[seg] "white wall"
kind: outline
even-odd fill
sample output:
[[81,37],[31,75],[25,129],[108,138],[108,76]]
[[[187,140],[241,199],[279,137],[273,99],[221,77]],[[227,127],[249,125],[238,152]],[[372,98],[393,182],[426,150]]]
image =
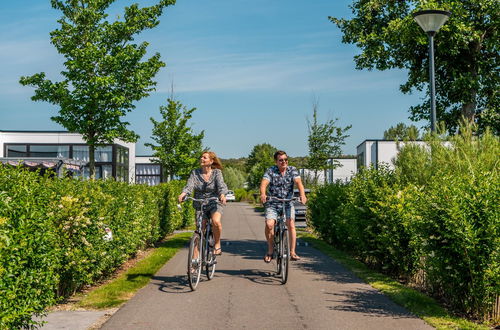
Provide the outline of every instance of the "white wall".
[[351,177],[357,173],[357,159],[336,159],[340,164],[340,166],[331,171],[331,175],[328,181],[331,183],[339,180],[345,182],[350,181]]
[[396,158],[398,154],[400,149],[407,143],[425,145],[426,143],[422,141],[398,142],[394,141],[376,140],[366,140],[358,146],[357,149],[357,153],[359,156],[361,152],[365,152],[365,156],[364,163],[360,164],[366,167],[384,164],[393,170],[394,166],[393,162]]

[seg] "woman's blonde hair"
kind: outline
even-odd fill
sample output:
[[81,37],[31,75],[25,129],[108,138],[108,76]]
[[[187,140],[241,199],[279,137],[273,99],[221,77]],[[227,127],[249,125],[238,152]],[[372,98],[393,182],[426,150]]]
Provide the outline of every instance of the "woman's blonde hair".
[[211,166],[212,169],[218,169],[222,170],[223,168],[222,164],[220,160],[217,156],[213,151],[203,151],[201,155],[206,154],[208,154],[213,163]]

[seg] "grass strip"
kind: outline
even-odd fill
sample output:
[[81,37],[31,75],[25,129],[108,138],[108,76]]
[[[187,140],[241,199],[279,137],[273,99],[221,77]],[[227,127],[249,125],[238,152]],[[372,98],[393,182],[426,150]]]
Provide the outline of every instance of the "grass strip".
[[403,285],[387,276],[374,271],[370,269],[364,264],[348,255],[347,253],[337,250],[327,243],[319,239],[315,235],[308,233],[298,232],[298,237],[312,245],[317,249],[341,263],[345,267],[351,271],[362,280],[383,293],[396,303],[406,308],[407,310],[421,318],[432,326],[438,329],[491,329],[488,326],[474,323],[465,319],[451,315],[432,298],[416,290]]
[[177,251],[186,245],[192,235],[190,231],[173,236],[161,244],[148,256],[139,262],[123,274],[112,281],[92,291],[78,303],[79,307],[99,309],[109,308],[118,306],[132,297],[135,292],[149,283],[151,279],[160,268],[170,259],[175,255]]

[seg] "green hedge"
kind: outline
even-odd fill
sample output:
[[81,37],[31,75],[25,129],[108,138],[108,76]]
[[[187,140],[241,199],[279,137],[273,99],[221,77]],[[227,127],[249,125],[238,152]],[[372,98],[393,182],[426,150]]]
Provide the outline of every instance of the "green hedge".
[[500,293],[500,139],[488,133],[479,138],[473,135],[471,129],[464,127],[461,134],[445,140],[434,137],[428,138],[426,146],[408,145],[402,148],[395,165],[395,171],[382,167],[377,170],[372,168],[360,171],[349,184],[338,183],[322,187],[312,194],[309,209],[310,222],[322,238],[341,249],[348,250],[370,265],[398,277],[418,284],[458,312],[467,314],[474,318],[487,318],[495,299]]
[[[53,305],[62,297],[68,296],[84,286],[94,283],[110,274],[139,250],[152,245],[167,234],[191,221],[193,210],[186,203],[182,210],[178,210],[176,198],[182,188],[179,181],[152,187],[109,181],[84,181],[69,179],[50,178],[23,169],[0,166],[0,329],[37,326],[32,320],[32,315],[42,315],[47,306]],[[106,228],[112,229],[113,240],[105,240]]]

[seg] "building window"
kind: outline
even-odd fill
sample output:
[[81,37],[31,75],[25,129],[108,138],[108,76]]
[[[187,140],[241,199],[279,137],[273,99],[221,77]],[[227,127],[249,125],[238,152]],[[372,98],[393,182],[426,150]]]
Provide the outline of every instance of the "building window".
[[6,157],[28,157],[27,146],[28,145],[6,145]]
[[69,158],[69,145],[30,145],[29,150],[29,157],[48,158]]
[[357,168],[359,171],[361,167],[365,166],[365,159],[364,152],[362,152],[357,155]]
[[112,146],[99,146],[101,147],[96,147],[95,152],[95,161],[98,162],[112,162]]
[[116,180],[121,181],[126,181],[126,183],[129,179],[129,152],[128,148],[116,145],[116,150],[115,160],[116,166]]
[[79,160],[88,162],[89,160],[89,149],[87,145],[76,145],[72,147],[72,158],[76,160]]
[[136,183],[141,184],[146,184],[151,186],[160,184],[161,180],[161,164],[136,164]]

